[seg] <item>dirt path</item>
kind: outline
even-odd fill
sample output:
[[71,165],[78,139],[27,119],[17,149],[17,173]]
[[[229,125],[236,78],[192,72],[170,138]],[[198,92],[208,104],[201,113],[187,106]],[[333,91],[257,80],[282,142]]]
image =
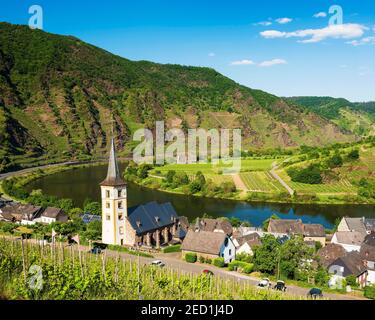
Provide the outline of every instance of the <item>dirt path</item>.
[[270,172],[270,173],[275,179],[279,181],[282,186],[289,192],[289,194],[293,196],[295,192],[294,191],[280,176],[276,173],[276,171],[278,168],[277,164],[275,163],[272,164],[272,168]]
[[241,178],[239,174],[234,174],[233,176],[232,174],[233,181],[235,185],[237,190],[242,190],[240,191],[248,192],[249,190],[244,183]]

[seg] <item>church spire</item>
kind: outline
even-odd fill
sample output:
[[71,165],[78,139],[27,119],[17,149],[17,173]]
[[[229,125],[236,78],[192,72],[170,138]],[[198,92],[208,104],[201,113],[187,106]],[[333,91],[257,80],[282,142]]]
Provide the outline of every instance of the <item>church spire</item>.
[[127,185],[121,176],[118,166],[118,162],[117,162],[115,146],[114,138],[111,138],[111,145],[109,159],[108,170],[106,179],[102,182],[101,183],[102,186],[122,186]]

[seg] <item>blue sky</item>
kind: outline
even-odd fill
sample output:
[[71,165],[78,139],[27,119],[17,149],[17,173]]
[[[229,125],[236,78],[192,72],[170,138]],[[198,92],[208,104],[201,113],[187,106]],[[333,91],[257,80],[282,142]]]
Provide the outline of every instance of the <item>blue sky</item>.
[[[250,87],[264,90],[280,96],[311,95],[326,95],[346,98],[353,101],[375,100],[375,2],[371,0],[354,1],[350,0],[284,0],[243,1],[197,0],[182,1],[172,0],[135,0],[79,1],[14,0],[0,5],[0,21],[27,25],[29,17],[28,8],[35,3],[42,6],[44,13],[44,31],[75,36],[118,55],[134,60],[147,60],[158,62],[211,67],[240,83]],[[329,7],[334,4],[343,7],[343,26],[329,26]]]

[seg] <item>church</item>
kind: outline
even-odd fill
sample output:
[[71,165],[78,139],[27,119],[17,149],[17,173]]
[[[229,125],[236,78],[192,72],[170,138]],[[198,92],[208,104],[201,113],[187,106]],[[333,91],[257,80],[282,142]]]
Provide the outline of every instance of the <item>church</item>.
[[187,230],[180,224],[180,218],[170,203],[160,204],[156,202],[152,202],[134,207],[128,209],[127,202],[127,185],[120,173],[116,156],[115,143],[112,137],[109,159],[108,170],[105,180],[100,183],[102,204],[102,242],[106,244],[136,247],[143,246],[160,248],[160,246],[181,242],[185,236]]

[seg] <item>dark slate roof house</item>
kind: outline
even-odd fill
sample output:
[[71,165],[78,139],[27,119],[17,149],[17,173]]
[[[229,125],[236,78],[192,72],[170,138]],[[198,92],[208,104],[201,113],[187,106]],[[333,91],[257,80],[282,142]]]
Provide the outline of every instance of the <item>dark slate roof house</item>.
[[214,232],[204,231],[194,232],[193,230],[189,230],[181,246],[181,250],[186,251],[203,253],[213,255],[219,255],[222,247],[224,243],[228,237],[225,233],[219,232]]
[[375,232],[375,219],[371,219],[365,218],[364,223],[366,230],[368,233]]
[[300,220],[277,219],[276,219],[272,219],[269,221],[268,232],[272,233],[289,234],[299,235],[303,235],[304,230],[302,221]]
[[61,222],[65,222],[68,220],[68,216],[65,214],[63,210],[59,208],[49,207],[43,211],[41,215],[42,219],[44,217],[52,219],[54,219],[57,221]]
[[166,227],[173,225],[178,219],[178,216],[174,208],[171,203],[160,204],[156,202],[152,202],[134,207],[128,209],[128,216],[127,218],[130,224],[135,231],[138,236]]
[[352,251],[341,257],[337,259],[330,265],[330,269],[334,266],[339,266],[344,268],[342,276],[346,277],[350,275],[353,275],[357,277],[361,275],[366,272],[367,272],[367,269],[359,253],[355,251]]
[[320,257],[320,261],[324,267],[328,267],[330,265],[339,258],[345,255],[346,254],[346,250],[340,245],[332,243],[329,243],[318,251],[318,256]]
[[97,215],[93,215],[88,213],[84,213],[86,214],[81,215],[81,220],[82,218],[83,223],[87,224],[93,221],[101,221],[102,219],[102,217]]
[[228,220],[222,219],[213,219],[205,218],[203,219],[197,219],[196,221],[195,230],[198,231],[198,230],[202,231],[213,232],[215,231],[222,232],[228,235],[228,236],[232,235],[233,231],[233,228],[231,224]]
[[372,232],[372,233],[365,237],[365,239],[362,245],[361,244],[360,253],[362,258],[367,261],[375,262],[375,232]]

